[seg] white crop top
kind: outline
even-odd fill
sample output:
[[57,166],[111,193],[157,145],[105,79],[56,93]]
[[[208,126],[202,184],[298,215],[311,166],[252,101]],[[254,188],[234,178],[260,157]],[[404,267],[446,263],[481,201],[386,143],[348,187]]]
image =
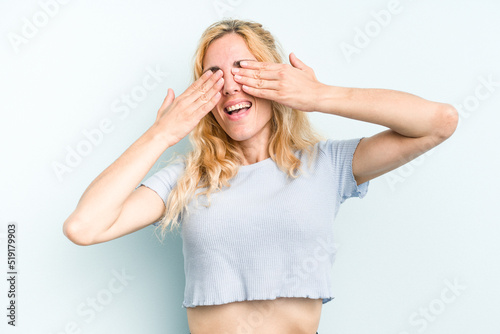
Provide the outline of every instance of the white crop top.
[[[279,297],[302,297],[320,299],[325,303],[333,299],[331,283],[336,250],[334,246],[333,224],[341,203],[351,197],[363,198],[367,192],[369,181],[357,186],[352,171],[352,157],[361,138],[345,140],[326,140],[318,143],[318,153],[309,170],[307,163],[307,155],[297,152],[302,162],[302,169],[307,173],[291,180],[277,166],[271,158],[249,165],[241,166],[236,176],[230,180],[231,186],[211,195],[211,207],[205,208],[206,198],[200,195],[198,208],[193,199],[188,206],[190,213],[181,223],[181,233],[183,244],[184,266],[186,282],[182,307],[194,307],[200,305],[217,305],[237,301],[275,299]],[[152,189],[166,202],[169,193],[184,170],[184,162],[172,164],[160,170],[140,184]]]

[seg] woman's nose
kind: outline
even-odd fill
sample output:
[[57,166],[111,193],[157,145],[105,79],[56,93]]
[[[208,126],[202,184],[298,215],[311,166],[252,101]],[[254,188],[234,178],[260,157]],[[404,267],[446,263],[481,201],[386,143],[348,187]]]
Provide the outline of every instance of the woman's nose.
[[223,77],[224,77],[224,82],[223,91],[224,95],[230,95],[240,91],[241,89],[241,85],[234,80],[234,75],[230,72],[232,71],[226,71],[226,72]]

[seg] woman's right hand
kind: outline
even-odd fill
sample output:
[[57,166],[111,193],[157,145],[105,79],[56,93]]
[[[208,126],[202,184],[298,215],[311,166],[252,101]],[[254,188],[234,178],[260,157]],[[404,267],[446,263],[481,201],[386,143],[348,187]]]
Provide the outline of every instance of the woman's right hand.
[[223,85],[222,71],[219,70],[214,73],[209,69],[183,93],[176,98],[172,89],[168,88],[168,93],[163,103],[158,112],[154,126],[166,139],[169,147],[174,145],[191,132],[204,116],[214,108],[221,96],[220,91]]
[[126,235],[159,220],[164,213],[165,208],[163,200],[152,190],[146,187],[137,187],[158,159],[167,148],[175,144],[188,134],[205,115],[212,110],[220,98],[222,85],[222,72],[214,73],[207,71],[176,99],[171,88],[158,112],[156,120],[153,125],[91,183],[83,194],[74,211],[65,221],[63,227],[64,234],[73,242],[79,245],[90,245],[107,241]]

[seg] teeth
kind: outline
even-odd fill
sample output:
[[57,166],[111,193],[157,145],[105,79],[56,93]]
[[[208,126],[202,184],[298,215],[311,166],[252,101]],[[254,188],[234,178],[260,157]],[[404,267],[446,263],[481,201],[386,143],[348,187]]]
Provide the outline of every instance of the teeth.
[[251,105],[251,104],[247,102],[242,102],[244,103],[240,103],[227,108],[226,110],[229,112],[239,109],[245,108],[249,108]]

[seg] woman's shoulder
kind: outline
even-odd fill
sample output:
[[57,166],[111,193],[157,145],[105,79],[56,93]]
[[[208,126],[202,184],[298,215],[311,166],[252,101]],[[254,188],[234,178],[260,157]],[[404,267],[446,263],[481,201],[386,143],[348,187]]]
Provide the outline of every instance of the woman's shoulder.
[[166,180],[173,181],[180,177],[185,170],[186,166],[186,158],[183,156],[177,156],[173,159],[171,159],[163,163],[163,168],[160,163],[160,166],[153,176]]
[[341,155],[349,152],[356,148],[359,142],[362,138],[337,139],[331,138],[327,138],[316,143],[315,145],[318,150],[329,156]]

